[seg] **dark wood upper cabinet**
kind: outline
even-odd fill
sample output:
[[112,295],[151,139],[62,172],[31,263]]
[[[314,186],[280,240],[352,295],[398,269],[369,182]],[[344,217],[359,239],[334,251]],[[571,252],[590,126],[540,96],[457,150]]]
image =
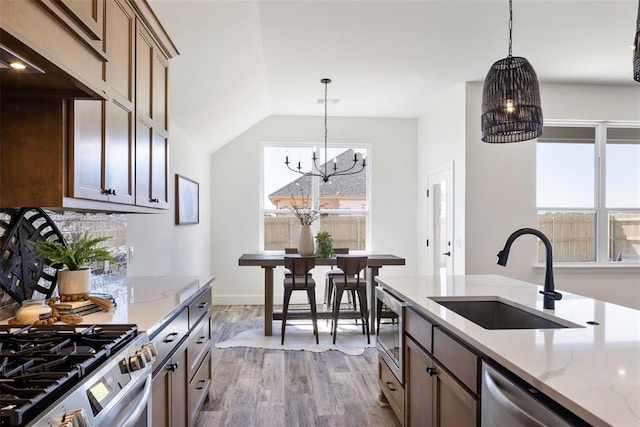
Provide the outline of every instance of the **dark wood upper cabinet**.
[[0,2],[0,36],[18,53],[48,66],[53,72],[38,80],[3,77],[0,83],[2,118],[0,125],[0,207],[33,206],[119,212],[151,212],[168,208],[168,59],[179,54],[145,1],[117,0],[41,0],[37,2]]
[[136,33],[136,167],[136,205],[167,209],[169,208],[168,191],[168,116],[167,112],[168,72],[168,60],[142,24],[139,21]]

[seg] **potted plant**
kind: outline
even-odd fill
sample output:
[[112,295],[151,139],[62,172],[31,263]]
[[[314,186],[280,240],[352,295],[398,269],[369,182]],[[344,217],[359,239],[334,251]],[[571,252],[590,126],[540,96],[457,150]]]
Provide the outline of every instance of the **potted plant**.
[[315,236],[316,241],[317,245],[317,256],[322,257],[330,257],[334,255],[333,246],[333,239],[330,233],[326,231],[318,231]]
[[61,242],[53,241],[31,241],[32,246],[39,256],[50,261],[52,266],[58,268],[64,265],[67,269],[60,269],[57,274],[58,282],[58,294],[65,295],[88,294],[90,289],[90,263],[102,261],[116,261],[108,250],[97,246],[111,237],[101,237],[93,238],[86,232],[73,240]]

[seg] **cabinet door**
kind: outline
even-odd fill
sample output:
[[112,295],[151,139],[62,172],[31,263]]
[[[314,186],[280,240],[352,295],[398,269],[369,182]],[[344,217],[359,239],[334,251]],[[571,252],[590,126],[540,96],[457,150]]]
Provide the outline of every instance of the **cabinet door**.
[[133,90],[133,32],[135,17],[132,9],[120,1],[108,2],[106,38],[107,53],[109,60],[105,66],[107,88],[105,101],[81,100],[74,101],[73,122],[73,197],[127,204],[134,204],[134,153],[133,124],[134,105]]
[[437,420],[435,425],[440,426],[475,427],[479,425],[479,402],[473,395],[462,386],[437,363],[435,367],[434,383],[437,402],[436,413]]
[[406,338],[405,367],[405,373],[406,377],[405,386],[405,426],[409,427],[430,427],[435,425],[435,418],[434,409],[435,397],[434,378],[426,370],[435,368],[435,363],[432,359],[414,340],[407,336]]
[[73,154],[73,167],[71,175],[73,176],[73,197],[104,201],[108,201],[108,196],[105,191],[103,176],[104,162],[103,154],[104,132],[104,110],[107,102],[91,100],[75,100],[73,104],[73,132],[72,136]]
[[133,111],[126,105],[119,103],[115,98],[108,103],[107,114],[107,123],[105,149],[105,191],[109,196],[109,202],[133,204],[134,192],[134,176],[133,163],[134,153],[132,125],[133,121]]
[[168,62],[145,28],[139,23],[136,32],[136,137],[136,205],[167,209],[169,205],[168,196],[168,154],[167,111],[167,84]]
[[105,188],[111,202],[134,204],[134,113],[134,43],[135,15],[132,9],[123,1],[117,0],[112,3],[108,17],[107,50],[109,61],[106,68],[107,82],[110,89],[107,104],[105,146]]
[[59,5],[65,9],[70,16],[74,18],[76,22],[84,31],[89,39],[96,40],[102,40],[103,34],[104,6],[104,0],[59,0]]
[[170,358],[161,368],[153,379],[152,388],[152,425],[155,427],[162,427],[169,426],[170,414],[171,391],[170,376],[172,372],[169,367],[172,362]]
[[187,348],[188,340],[184,339],[173,354],[159,370],[153,380],[152,401],[152,425],[155,427],[169,426],[180,427],[187,425],[187,390],[188,384],[187,373],[188,369],[187,362]]
[[188,377],[187,379],[188,368],[187,353],[188,339],[185,339],[172,357],[173,366],[170,380],[171,386],[171,412],[170,417],[172,426],[176,427],[181,426],[187,426],[189,417],[188,410]]

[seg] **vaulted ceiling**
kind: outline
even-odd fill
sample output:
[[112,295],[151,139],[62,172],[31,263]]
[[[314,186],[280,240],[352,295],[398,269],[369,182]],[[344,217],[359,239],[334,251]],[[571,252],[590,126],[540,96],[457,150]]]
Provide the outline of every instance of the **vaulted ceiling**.
[[[341,100],[336,104],[328,104],[329,116],[393,117],[414,118],[422,116],[427,106],[446,95],[451,86],[469,81],[482,82],[493,61],[508,56],[508,0],[387,0],[296,0],[282,1],[260,0],[148,0],[181,53],[171,61],[170,111],[172,123],[209,151],[214,151],[268,115],[323,115],[324,107],[316,101],[324,96],[324,88],[319,79],[327,77],[333,80],[328,89],[328,97]],[[636,30],[637,0],[513,0],[513,56],[525,56],[534,67],[541,82],[636,85],[632,78],[632,45]]]

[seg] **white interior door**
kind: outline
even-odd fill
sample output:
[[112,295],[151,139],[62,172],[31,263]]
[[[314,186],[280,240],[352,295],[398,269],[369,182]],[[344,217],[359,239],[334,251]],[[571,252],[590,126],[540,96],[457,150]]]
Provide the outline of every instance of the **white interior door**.
[[429,260],[432,266],[432,274],[448,276],[453,275],[454,246],[453,221],[453,164],[447,164],[435,169],[428,175],[427,190],[428,215],[427,240]]

